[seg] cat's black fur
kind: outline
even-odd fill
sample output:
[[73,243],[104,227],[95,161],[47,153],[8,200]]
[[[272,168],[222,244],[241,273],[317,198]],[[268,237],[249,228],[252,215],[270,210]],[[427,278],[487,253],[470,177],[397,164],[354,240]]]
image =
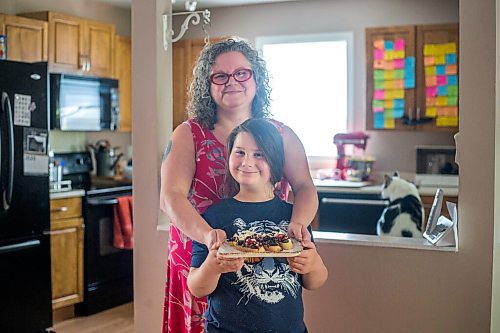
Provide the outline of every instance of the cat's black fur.
[[389,198],[390,202],[388,206],[383,211],[377,225],[377,234],[382,235],[415,238],[422,237],[422,226],[424,218],[424,212],[421,200],[418,191],[414,185],[399,177],[397,171],[392,177],[385,174],[385,181],[382,196],[385,198]]

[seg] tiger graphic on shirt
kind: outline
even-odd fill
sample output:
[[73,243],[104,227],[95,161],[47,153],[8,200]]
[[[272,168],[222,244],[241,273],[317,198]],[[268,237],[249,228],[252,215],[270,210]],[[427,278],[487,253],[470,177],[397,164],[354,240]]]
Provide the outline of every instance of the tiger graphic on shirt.
[[[270,304],[274,304],[278,303],[288,295],[296,299],[300,289],[300,283],[297,274],[291,271],[286,258],[264,257],[260,262],[251,264],[245,263],[240,271],[236,272],[237,279],[233,284],[237,286],[243,296],[238,303],[245,302],[245,304],[254,297],[262,301]],[[271,221],[265,220],[246,222],[238,217],[233,223],[237,228],[237,235],[240,236],[247,233],[272,233],[281,232],[286,234],[289,221],[282,221],[277,224]]]

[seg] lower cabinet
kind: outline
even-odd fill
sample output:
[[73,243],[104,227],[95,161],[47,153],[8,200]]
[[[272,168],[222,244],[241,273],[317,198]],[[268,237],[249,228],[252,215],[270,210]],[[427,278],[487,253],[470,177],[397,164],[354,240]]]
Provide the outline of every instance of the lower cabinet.
[[378,220],[389,201],[381,199],[380,194],[363,194],[319,192],[318,226],[316,230],[321,231],[376,235],[376,227]]
[[52,199],[50,204],[51,208],[51,261],[52,283],[52,303],[53,309],[56,309],[72,305],[83,301],[83,251],[84,229],[82,214],[82,205],[80,196],[75,198]]

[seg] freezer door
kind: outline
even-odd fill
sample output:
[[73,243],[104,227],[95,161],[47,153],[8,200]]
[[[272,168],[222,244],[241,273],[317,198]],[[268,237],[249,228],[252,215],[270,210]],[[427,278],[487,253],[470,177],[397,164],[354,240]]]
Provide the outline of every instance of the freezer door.
[[8,61],[0,61],[0,94],[1,98],[0,117],[0,242],[10,239],[32,237],[39,235],[49,227],[48,143],[47,84],[47,63],[32,64]]
[[13,242],[0,243],[0,309],[0,332],[32,333],[41,331],[52,326],[51,284],[50,273],[50,236],[43,236],[39,238],[25,239]]

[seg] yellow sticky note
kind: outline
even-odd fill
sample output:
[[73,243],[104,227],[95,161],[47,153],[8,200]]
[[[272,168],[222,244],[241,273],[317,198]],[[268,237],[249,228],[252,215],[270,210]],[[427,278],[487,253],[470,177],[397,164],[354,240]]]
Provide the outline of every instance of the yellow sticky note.
[[424,51],[424,56],[431,56],[435,54],[435,49],[433,44],[426,44],[425,43],[423,53]]
[[446,63],[445,55],[444,54],[440,54],[440,55],[435,56],[435,64],[438,65],[442,65]]
[[405,56],[405,52],[404,50],[400,50],[398,51],[394,51],[394,59],[403,59]]
[[425,111],[425,116],[428,117],[432,117],[432,118],[436,117],[437,112],[437,108],[435,107],[427,107]]
[[436,105],[439,106],[447,106],[448,104],[448,97],[444,96],[440,96],[436,97]]
[[392,90],[385,90],[385,92],[384,99],[389,100],[395,99],[394,98],[394,90],[390,89]]
[[397,89],[393,90],[394,94],[394,98],[399,99],[404,99],[404,89],[400,88],[401,89]]
[[384,40],[375,40],[373,43],[374,48],[377,49],[383,50],[384,48]]
[[457,53],[456,43],[452,42],[450,43],[446,43],[445,45],[445,49],[446,53]]
[[394,109],[394,100],[384,100],[383,107],[384,105],[384,109]]
[[445,44],[436,44],[435,47],[435,54],[439,56],[446,54],[446,49]]
[[436,67],[434,66],[428,66],[426,67],[425,68],[425,75],[426,77],[431,76],[435,76],[436,74]]
[[394,58],[394,51],[392,50],[386,50],[384,53],[384,60],[393,60]]
[[395,89],[395,81],[393,80],[388,80],[390,81],[385,81],[384,88],[385,90],[394,89]]
[[390,119],[384,119],[384,128],[391,129],[395,128],[395,122],[394,118]]
[[394,79],[394,70],[385,70],[384,73],[384,79],[386,80],[390,80]]
[[436,126],[441,127],[457,127],[458,125],[458,117],[450,116],[438,116],[436,119]]

